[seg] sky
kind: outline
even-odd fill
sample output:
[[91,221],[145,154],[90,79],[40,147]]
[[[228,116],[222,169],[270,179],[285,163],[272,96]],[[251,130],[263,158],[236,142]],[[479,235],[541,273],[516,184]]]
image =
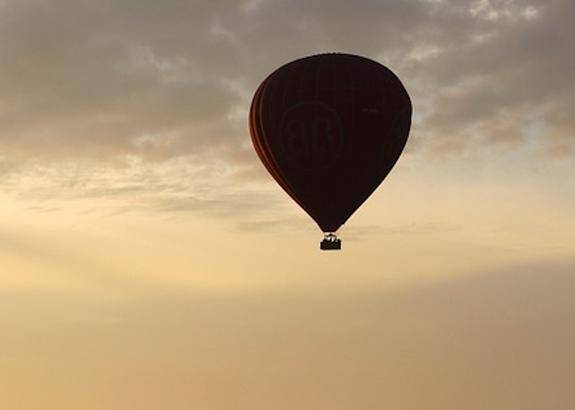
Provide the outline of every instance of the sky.
[[[575,408],[572,382],[575,378],[575,213],[575,116],[571,115],[575,100],[575,2],[568,0],[249,0],[0,0],[0,408],[20,410],[284,409],[527,410]],[[341,230],[343,252],[319,252],[320,231],[267,174],[251,145],[246,118],[254,91],[268,73],[295,58],[332,51],[363,55],[385,64],[399,76],[411,97],[415,114],[406,151],[382,185]]]

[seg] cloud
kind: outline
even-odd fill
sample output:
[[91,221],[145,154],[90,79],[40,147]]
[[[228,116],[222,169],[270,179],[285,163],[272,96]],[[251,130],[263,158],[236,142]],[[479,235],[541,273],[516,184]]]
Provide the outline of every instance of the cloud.
[[[572,2],[562,1],[549,2],[491,1],[476,2],[478,13],[472,8],[467,16],[471,26],[457,43],[447,42],[437,45],[440,51],[425,59],[425,69],[420,71],[413,65],[411,69],[414,76],[420,75],[420,81],[429,83],[434,89],[435,96],[430,99],[430,109],[420,127],[426,129],[425,134],[437,142],[459,139],[460,145],[476,149],[499,142],[515,148],[518,143],[528,144],[528,127],[540,122],[546,124],[550,129],[538,136],[544,144],[560,144],[573,136],[574,124],[562,128],[556,117],[564,116],[565,108],[573,98],[575,91],[572,85],[575,78],[571,68],[575,62],[568,39],[573,37],[573,29],[567,17],[575,12]],[[473,24],[478,18],[483,22]],[[498,16],[489,19],[486,15]]]
[[109,0],[96,2],[64,0],[48,3],[36,0],[3,1],[0,23],[0,149],[3,156],[19,166],[10,172],[27,172],[36,165],[61,167],[62,163],[93,161],[99,168],[128,166],[133,157],[161,167],[175,159],[187,158],[194,163],[214,164],[216,158],[237,169],[236,178],[258,179],[265,175],[250,147],[246,117],[253,90],[268,73],[289,60],[305,55],[334,50],[362,54],[377,59],[396,71],[414,98],[415,122],[407,152],[431,156],[455,152],[481,159],[491,149],[515,151],[537,142],[541,156],[563,157],[572,155],[575,121],[567,108],[575,104],[575,55],[571,52],[573,1],[511,0],[376,1],[310,0],[303,4],[282,0],[242,1],[223,0],[184,2],[173,0],[162,1]]
[[[560,120],[556,99],[572,98],[573,56],[568,52],[573,32],[569,17],[574,12],[572,2],[477,1],[407,2],[362,1],[352,7],[345,1],[309,1],[303,6],[287,1],[240,2],[222,1],[184,3],[172,0],[160,3],[148,1],[62,1],[51,3],[27,0],[6,2],[0,29],[3,60],[0,70],[2,87],[0,136],[5,149],[20,149],[27,153],[103,155],[130,153],[142,155],[175,155],[227,144],[236,145],[246,136],[245,124],[225,118],[238,106],[246,106],[254,87],[270,70],[292,58],[320,51],[342,50],[371,56],[396,67],[415,96],[430,101],[427,108],[415,100],[417,108],[430,110],[419,127],[440,138],[454,138],[475,125],[500,120],[506,114],[520,124],[534,111],[551,120]],[[164,152],[147,141],[166,140]]]

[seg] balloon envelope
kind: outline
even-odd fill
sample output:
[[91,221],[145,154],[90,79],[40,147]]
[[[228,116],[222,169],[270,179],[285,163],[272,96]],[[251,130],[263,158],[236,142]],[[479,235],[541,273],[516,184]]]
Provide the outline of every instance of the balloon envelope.
[[279,68],[263,81],[254,95],[250,112],[250,132],[255,150],[268,171],[278,183],[316,222],[324,232],[335,232],[373,192],[388,174],[398,159],[406,143],[410,129],[412,109],[410,98],[400,81],[388,68],[372,60],[354,55],[333,53],[316,55],[294,61]]

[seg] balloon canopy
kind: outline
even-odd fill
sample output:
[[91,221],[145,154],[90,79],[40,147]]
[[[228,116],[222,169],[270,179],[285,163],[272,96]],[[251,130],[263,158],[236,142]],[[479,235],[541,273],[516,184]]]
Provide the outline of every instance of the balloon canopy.
[[412,107],[409,95],[396,75],[378,62],[355,55],[333,53],[316,55],[296,60],[281,67],[268,76],[257,89],[252,102],[249,119],[250,131],[254,148],[267,170],[288,195],[306,211],[326,234],[322,249],[337,249],[340,243],[334,233],[376,189],[388,174],[398,159],[407,141],[411,122]]

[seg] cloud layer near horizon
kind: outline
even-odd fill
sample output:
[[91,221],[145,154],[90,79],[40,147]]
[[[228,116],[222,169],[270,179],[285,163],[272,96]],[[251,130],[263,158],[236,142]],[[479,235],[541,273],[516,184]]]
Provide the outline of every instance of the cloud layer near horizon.
[[187,288],[153,284],[125,293],[122,298],[23,291],[7,293],[0,291],[3,308],[0,313],[3,330],[0,381],[1,401],[7,408],[30,409],[51,406],[64,410],[82,408],[89,410],[155,409],[167,406],[175,410],[202,407],[218,410],[239,409],[364,409],[397,408],[409,410],[481,409],[538,410],[545,408],[571,408],[575,405],[572,390],[575,330],[572,266],[536,264],[484,272],[475,277],[424,284],[410,289],[391,290],[381,286],[335,288],[326,282],[320,291],[256,291],[234,294],[208,294]]

